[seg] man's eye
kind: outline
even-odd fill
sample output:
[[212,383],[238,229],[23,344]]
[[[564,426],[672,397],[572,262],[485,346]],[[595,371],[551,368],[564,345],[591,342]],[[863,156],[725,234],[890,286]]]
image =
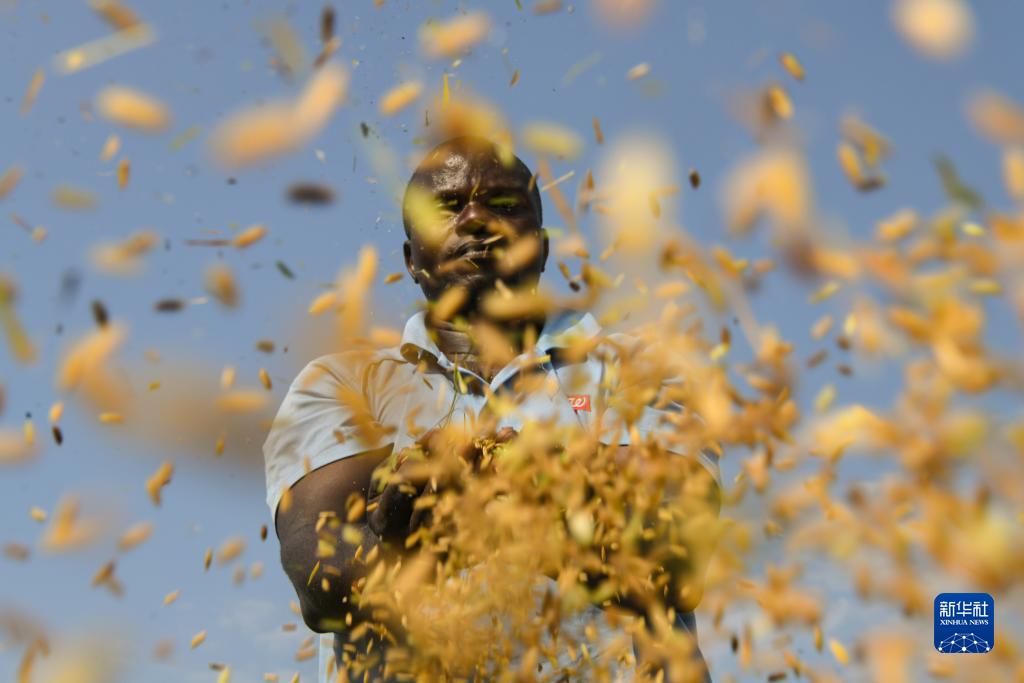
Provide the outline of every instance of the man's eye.
[[489,199],[487,203],[490,208],[503,211],[507,213],[511,213],[519,209],[522,203],[520,198],[513,196],[499,196]]
[[438,210],[443,214],[448,215],[456,213],[459,211],[459,207],[460,201],[456,198],[450,198],[448,199],[439,199],[436,205]]

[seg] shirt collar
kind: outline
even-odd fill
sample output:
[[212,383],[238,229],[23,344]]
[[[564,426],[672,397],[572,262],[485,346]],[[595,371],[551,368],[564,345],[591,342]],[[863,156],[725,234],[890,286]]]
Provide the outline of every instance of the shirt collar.
[[[582,338],[589,339],[597,335],[601,330],[600,326],[590,313],[562,309],[549,315],[537,339],[536,350],[539,355],[547,354],[554,348],[566,348],[574,341]],[[419,311],[409,318],[405,325],[399,349],[399,354],[409,362],[418,362],[424,352],[433,356],[435,361],[442,358],[442,353],[430,336],[425,323],[426,311]]]

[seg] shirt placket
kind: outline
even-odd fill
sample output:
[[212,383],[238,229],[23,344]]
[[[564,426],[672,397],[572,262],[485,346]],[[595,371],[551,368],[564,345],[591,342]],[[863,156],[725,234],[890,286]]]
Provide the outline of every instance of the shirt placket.
[[463,428],[469,429],[469,411],[472,411],[473,419],[477,418],[486,403],[486,395],[470,392],[469,388],[472,381],[476,381],[482,384],[487,384],[479,375],[465,368],[458,366],[445,356],[441,355],[437,359],[438,365],[445,370],[446,376],[451,383],[456,395],[456,409],[463,424]]

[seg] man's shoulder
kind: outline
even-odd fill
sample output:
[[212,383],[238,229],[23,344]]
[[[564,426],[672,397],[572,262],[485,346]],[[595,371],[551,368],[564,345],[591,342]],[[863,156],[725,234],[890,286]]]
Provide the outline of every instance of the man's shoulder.
[[402,367],[411,367],[400,353],[398,347],[368,348],[342,350],[321,355],[308,362],[296,378],[296,383],[309,383],[324,377],[341,384],[349,384],[366,381],[371,376],[375,377],[383,371],[383,377],[389,377]]
[[640,348],[644,341],[639,336],[633,333],[619,331],[611,332],[605,334],[602,340],[605,344],[633,351],[641,349]]
[[398,347],[368,347],[362,348],[354,348],[322,354],[314,358],[307,363],[307,367],[315,365],[331,368],[339,368],[360,367],[387,360],[404,363],[408,362],[400,354]]
[[608,361],[620,362],[625,359],[633,356],[644,351],[646,344],[643,338],[631,332],[615,331],[604,331],[596,340],[592,353]]
[[641,368],[658,376],[661,384],[683,384],[684,378],[670,360],[675,354],[673,349],[667,345],[665,339],[647,330],[636,331],[610,331],[603,334],[592,353],[604,362],[619,366],[629,364],[635,368]]

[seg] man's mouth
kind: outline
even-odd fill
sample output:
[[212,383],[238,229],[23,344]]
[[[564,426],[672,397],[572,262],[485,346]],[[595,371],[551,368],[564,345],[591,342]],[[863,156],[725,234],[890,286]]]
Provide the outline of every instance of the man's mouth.
[[452,251],[450,256],[440,264],[437,270],[438,274],[476,272],[481,270],[483,264],[493,264],[501,254],[501,250],[507,245],[507,241],[500,236],[495,236],[482,241],[476,240],[464,244]]
[[493,256],[493,252],[485,247],[484,249],[480,249],[466,252],[459,255],[459,259],[470,260],[485,260]]
[[504,244],[504,241],[492,240],[483,242],[476,242],[464,245],[457,249],[454,257],[455,259],[476,260],[486,260],[490,258],[494,258],[496,254],[496,249],[500,244]]

